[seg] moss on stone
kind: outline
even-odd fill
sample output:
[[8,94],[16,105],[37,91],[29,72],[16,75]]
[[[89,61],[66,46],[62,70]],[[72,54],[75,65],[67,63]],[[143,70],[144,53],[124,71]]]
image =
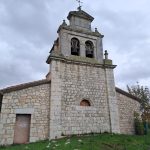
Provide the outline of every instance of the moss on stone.
[[104,64],[111,65],[112,65],[112,60],[108,59],[105,59],[103,60]]
[[72,61],[76,61],[86,63],[96,64],[100,64],[95,58],[91,58],[79,56],[72,55],[70,56],[66,56],[66,57],[59,53],[55,52],[51,53],[51,56],[54,57],[55,57],[68,60]]
[[55,57],[66,58],[58,51],[53,51],[50,55],[50,56]]
[[70,60],[82,62],[94,64],[100,64],[95,58],[91,58],[78,56],[73,56],[73,55],[65,58],[68,60]]

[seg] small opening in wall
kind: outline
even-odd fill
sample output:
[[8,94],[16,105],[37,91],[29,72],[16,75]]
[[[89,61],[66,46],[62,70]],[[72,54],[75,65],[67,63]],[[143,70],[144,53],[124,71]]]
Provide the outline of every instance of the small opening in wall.
[[3,95],[1,95],[0,93],[0,112],[1,114],[2,104]]
[[84,99],[84,101],[83,99],[80,103],[80,106],[91,106],[90,102],[89,101]]

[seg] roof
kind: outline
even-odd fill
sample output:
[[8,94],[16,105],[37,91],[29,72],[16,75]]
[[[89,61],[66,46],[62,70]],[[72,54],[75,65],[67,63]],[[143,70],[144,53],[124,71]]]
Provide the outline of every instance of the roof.
[[91,21],[91,22],[95,19],[93,17],[84,11],[83,10],[79,10],[77,11],[70,11],[67,18],[68,18],[69,21],[71,17],[71,16],[75,16],[83,18]]
[[139,102],[141,100],[139,98],[121,89],[117,87],[115,89],[117,90],[115,91],[126,96],[135,100]]
[[5,88],[0,90],[0,95],[4,95],[2,94],[7,93],[14,91],[21,90],[27,88],[36,86],[44,84],[50,83],[50,81],[46,79],[42,79],[44,80],[41,80],[30,82],[17,85]]

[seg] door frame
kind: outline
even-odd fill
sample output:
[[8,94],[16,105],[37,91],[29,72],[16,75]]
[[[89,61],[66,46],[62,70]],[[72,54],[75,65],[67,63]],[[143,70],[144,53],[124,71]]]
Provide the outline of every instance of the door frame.
[[29,124],[28,135],[28,139],[26,143],[30,142],[30,135],[31,121],[31,114],[16,114],[15,126],[14,127],[14,132],[13,143],[16,144],[25,144],[23,143],[16,143],[14,142],[15,140],[15,132],[17,131],[16,126],[17,128],[17,117],[20,116],[29,116]]

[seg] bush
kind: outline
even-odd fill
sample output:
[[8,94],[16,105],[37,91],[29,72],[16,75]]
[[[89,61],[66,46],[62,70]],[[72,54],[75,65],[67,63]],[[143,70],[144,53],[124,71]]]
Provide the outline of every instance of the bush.
[[135,134],[138,135],[144,135],[144,126],[143,122],[140,118],[138,113],[135,113],[134,116],[135,130]]
[[144,126],[142,121],[140,120],[135,119],[135,133],[138,135],[144,135]]

